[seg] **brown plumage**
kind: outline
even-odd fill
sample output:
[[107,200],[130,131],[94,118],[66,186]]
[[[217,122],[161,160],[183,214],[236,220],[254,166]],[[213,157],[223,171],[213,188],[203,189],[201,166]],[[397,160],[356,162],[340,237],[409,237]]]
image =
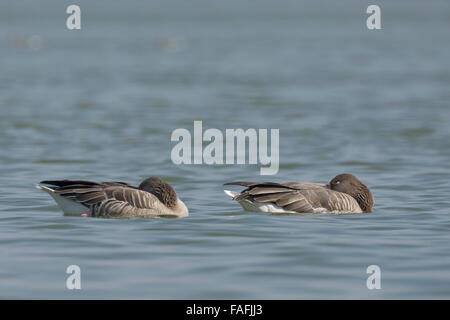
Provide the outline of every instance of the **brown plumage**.
[[122,218],[137,217],[176,216],[188,216],[188,209],[178,197],[174,189],[167,183],[161,179],[156,177],[152,177],[143,181],[138,187],[128,183],[120,182],[103,182],[99,183],[90,181],[80,180],[67,180],[43,181],[36,187],[47,192],[53,197],[66,214],[80,214],[87,213],[92,216],[99,217],[111,217]]
[[335,213],[366,213],[371,212],[374,204],[372,193],[359,179],[350,174],[341,174],[332,179],[328,185],[313,183],[304,183],[290,182],[284,183],[262,182],[264,183],[239,181],[226,183],[225,185],[238,185],[246,187],[241,193],[226,192],[242,205],[246,210],[279,213],[318,213],[322,212]]

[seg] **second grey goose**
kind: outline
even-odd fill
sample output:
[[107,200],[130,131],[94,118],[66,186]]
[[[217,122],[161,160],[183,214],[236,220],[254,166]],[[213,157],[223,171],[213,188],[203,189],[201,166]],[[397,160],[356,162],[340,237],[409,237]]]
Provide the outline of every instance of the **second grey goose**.
[[239,202],[245,210],[250,211],[274,213],[332,213],[336,214],[351,213],[367,213],[372,212],[374,201],[373,196],[369,188],[353,175],[349,174],[340,174],[331,180],[329,184],[292,182],[282,183],[265,182],[263,183],[242,181],[226,183],[225,185],[238,185],[248,187],[240,193],[224,190],[228,195],[232,196],[234,200]]
[[174,189],[167,183],[161,179],[156,177],[152,177],[145,180],[138,186],[122,182],[105,182],[99,183],[90,181],[78,180],[63,180],[43,181],[36,187],[50,194],[61,208],[65,214],[84,214],[95,217],[126,218],[137,217],[149,218],[150,217],[171,216],[182,217],[188,216],[188,210],[184,203],[179,199]]

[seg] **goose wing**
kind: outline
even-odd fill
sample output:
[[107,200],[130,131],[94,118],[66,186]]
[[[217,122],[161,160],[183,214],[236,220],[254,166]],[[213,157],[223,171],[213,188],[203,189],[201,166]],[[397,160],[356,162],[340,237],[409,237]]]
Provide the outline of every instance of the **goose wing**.
[[273,203],[289,212],[305,213],[324,212],[356,212],[360,210],[356,200],[347,194],[334,191],[327,188],[324,184],[310,183],[296,183],[292,182],[284,183],[263,183],[241,182],[230,182],[225,185],[239,185],[248,187],[232,199],[237,201],[246,200],[251,202],[264,203]]
[[60,181],[42,181],[41,184],[49,184],[55,186],[54,192],[59,195],[70,200],[77,202],[89,208],[92,216],[105,216],[114,217],[159,215],[163,205],[156,196],[148,192],[139,189],[135,186],[124,182],[105,182],[99,183],[81,180],[62,180]]
[[41,181],[40,184],[45,184],[54,186],[59,188],[66,187],[70,188],[73,187],[79,187],[84,188],[82,187],[103,186],[126,186],[131,188],[138,189],[138,187],[126,182],[115,182],[117,181],[109,182],[101,182],[101,183],[85,180],[44,180],[46,181]]

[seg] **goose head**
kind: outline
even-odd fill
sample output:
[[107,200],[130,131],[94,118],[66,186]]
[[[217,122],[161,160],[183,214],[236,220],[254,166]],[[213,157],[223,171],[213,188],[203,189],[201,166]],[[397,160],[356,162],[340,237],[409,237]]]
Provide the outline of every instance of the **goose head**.
[[157,177],[150,177],[141,182],[138,189],[154,194],[167,208],[173,208],[177,205],[178,199],[177,195],[173,187],[163,180]]
[[351,195],[358,203],[362,211],[366,213],[372,212],[374,201],[373,196],[371,192],[367,186],[361,182],[358,178],[353,175],[349,174],[340,174],[331,180],[327,187],[332,190],[345,193]]

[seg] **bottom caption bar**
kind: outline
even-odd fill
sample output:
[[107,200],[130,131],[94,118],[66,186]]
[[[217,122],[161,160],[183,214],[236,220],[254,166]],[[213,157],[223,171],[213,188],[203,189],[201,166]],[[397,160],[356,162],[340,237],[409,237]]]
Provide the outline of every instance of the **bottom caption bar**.
[[30,300],[26,301],[2,300],[0,306],[4,312],[9,307],[14,310],[16,317],[31,310],[37,314],[41,312],[52,312],[56,304],[66,310],[70,310],[71,316],[84,316],[88,307],[90,315],[97,312],[104,318],[110,314],[116,316],[122,311],[128,314],[131,311],[141,313],[148,318],[194,319],[279,319],[290,314],[298,316],[310,313],[324,315],[328,314],[333,315],[344,314],[357,303],[366,310],[396,307],[402,308],[402,314],[406,310],[412,313],[424,308],[434,308],[445,305],[438,301],[424,301],[417,303],[420,301],[401,301],[379,300],[375,301],[361,300],[356,301],[348,300],[232,300],[41,300]]

